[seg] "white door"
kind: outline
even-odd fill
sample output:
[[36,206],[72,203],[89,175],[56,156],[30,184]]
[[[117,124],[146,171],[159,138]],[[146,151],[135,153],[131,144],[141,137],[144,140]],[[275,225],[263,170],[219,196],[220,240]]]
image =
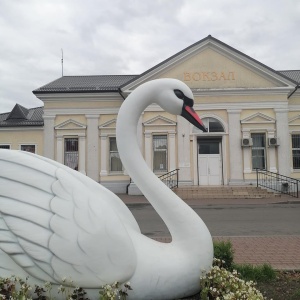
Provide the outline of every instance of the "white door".
[[222,165],[220,151],[220,142],[216,141],[203,141],[199,143],[198,160],[199,185],[221,185],[222,180]]

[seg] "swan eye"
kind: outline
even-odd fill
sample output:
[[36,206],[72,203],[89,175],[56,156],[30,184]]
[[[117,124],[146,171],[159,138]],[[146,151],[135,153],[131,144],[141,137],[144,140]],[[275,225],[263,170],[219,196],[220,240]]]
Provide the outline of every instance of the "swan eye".
[[191,99],[185,96],[183,92],[181,90],[175,89],[174,92],[176,96],[180,99],[184,101],[184,104],[188,106],[193,107],[194,103],[193,99]]
[[183,92],[177,89],[175,90],[174,91],[175,95],[180,99],[184,100],[185,96],[184,96]]

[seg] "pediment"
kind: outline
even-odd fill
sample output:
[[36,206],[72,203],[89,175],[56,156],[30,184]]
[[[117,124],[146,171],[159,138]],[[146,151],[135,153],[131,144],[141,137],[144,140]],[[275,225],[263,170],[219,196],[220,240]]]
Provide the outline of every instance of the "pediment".
[[57,130],[71,130],[86,129],[87,127],[86,125],[71,119],[68,120],[55,126],[56,131]]
[[300,124],[300,115],[298,115],[290,119],[289,120],[289,125],[292,126],[299,126]]
[[294,87],[295,83],[268,67],[237,50],[210,36],[189,47],[180,52],[145,72],[122,87],[122,91],[129,92],[133,90],[139,85],[147,81],[159,78],[175,78],[185,82],[191,89],[232,89],[236,88],[241,89],[247,89],[289,87]]
[[275,123],[275,119],[272,118],[264,114],[258,112],[242,120],[241,121],[242,124],[256,124],[271,123]]
[[115,119],[111,119],[113,120],[110,120],[106,122],[99,126],[99,129],[113,129],[111,128],[115,129],[116,127],[116,122],[117,120]]
[[175,122],[174,121],[162,116],[157,116],[143,123],[145,127],[146,126],[176,126],[177,123]]

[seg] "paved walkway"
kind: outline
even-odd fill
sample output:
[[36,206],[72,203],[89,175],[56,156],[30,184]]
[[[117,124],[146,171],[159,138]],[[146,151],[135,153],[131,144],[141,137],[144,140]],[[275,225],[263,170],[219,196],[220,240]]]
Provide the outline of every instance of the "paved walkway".
[[[232,243],[234,251],[234,261],[237,263],[261,264],[268,263],[275,269],[294,270],[300,270],[300,235],[294,236],[282,236],[247,236],[213,237],[214,240],[219,241],[225,241],[229,240]],[[287,197],[273,197],[275,198],[255,199],[203,199],[187,201],[188,205],[210,205],[257,204],[282,203],[300,203],[298,199]],[[138,196],[118,195],[126,204],[141,203],[148,203],[144,196]],[[158,238],[157,240],[164,242],[169,242],[171,238]]]

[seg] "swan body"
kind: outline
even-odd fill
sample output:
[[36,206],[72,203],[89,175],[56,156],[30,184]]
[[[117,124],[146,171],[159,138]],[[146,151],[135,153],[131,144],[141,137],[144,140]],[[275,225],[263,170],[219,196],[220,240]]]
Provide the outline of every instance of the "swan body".
[[87,290],[91,299],[95,299],[100,286],[117,281],[123,283],[130,281],[133,291],[129,291],[129,299],[172,299],[187,296],[199,291],[200,273],[211,268],[213,254],[212,238],[205,224],[197,214],[155,176],[146,164],[139,149],[136,135],[138,119],[145,108],[155,102],[168,112],[183,116],[200,128],[204,129],[203,124],[193,110],[193,96],[191,90],[183,83],[174,79],[160,79],[144,83],[127,97],[120,109],[117,120],[117,144],[123,165],[134,181],[167,225],[172,237],[172,243],[161,243],[148,238],[142,234],[136,221],[124,203],[113,193],[84,175],[52,160],[26,152],[0,149],[0,277],[15,275],[25,277],[29,275],[30,280],[37,284],[43,284],[46,280],[60,286],[63,277],[70,277],[76,286],[80,286]]

